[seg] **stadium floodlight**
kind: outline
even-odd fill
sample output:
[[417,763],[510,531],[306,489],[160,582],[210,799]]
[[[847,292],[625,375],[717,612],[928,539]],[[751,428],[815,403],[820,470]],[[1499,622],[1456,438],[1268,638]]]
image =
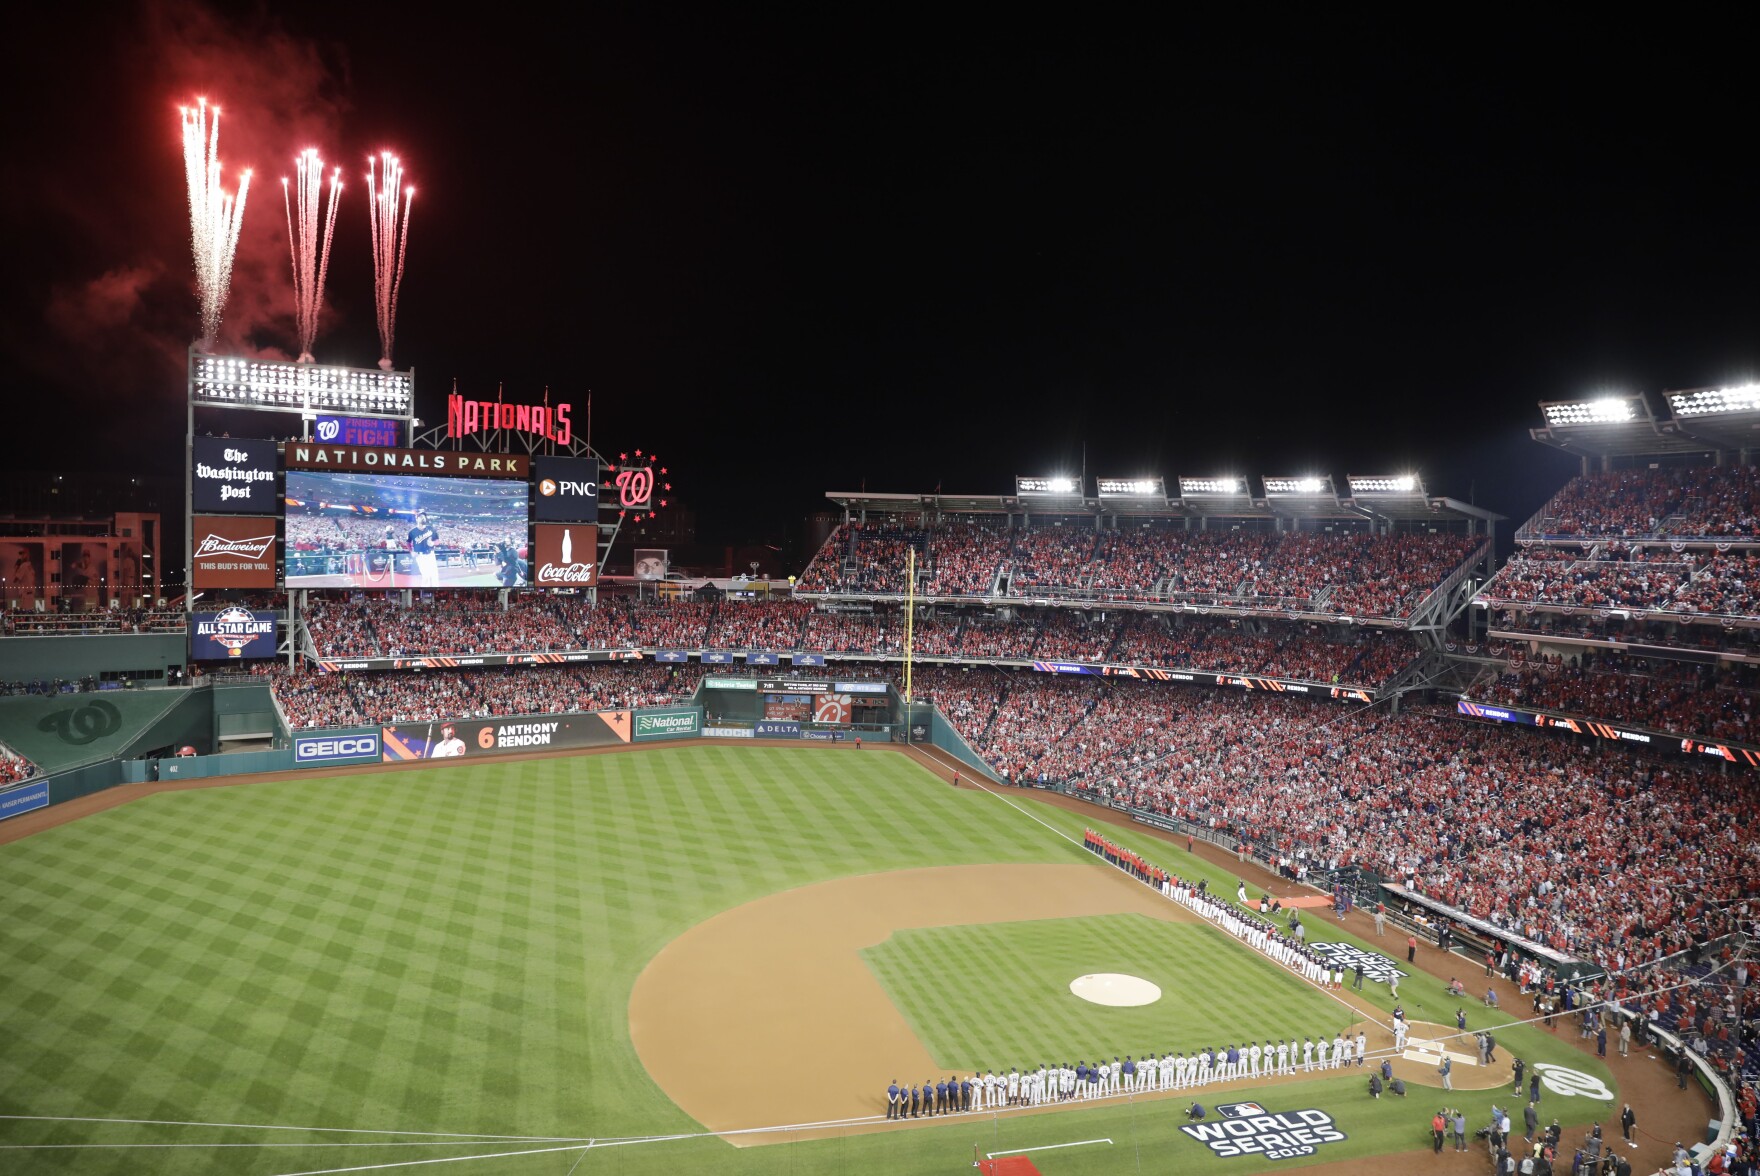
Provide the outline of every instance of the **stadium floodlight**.
[[1550,427],[1576,427],[1624,423],[1637,419],[1641,414],[1639,406],[1640,397],[1609,395],[1590,400],[1563,402],[1541,402],[1546,424]]
[[1244,497],[1249,494],[1246,478],[1233,476],[1178,478],[1181,497]]
[[194,353],[191,357],[189,385],[191,403],[202,407],[239,408],[307,414],[341,410],[353,415],[409,419],[413,410],[413,373],[228,357]]
[[1079,496],[1081,492],[1080,484],[1076,479],[1066,476],[1036,477],[1016,477],[1016,495],[1067,497]]
[[1760,383],[1749,383],[1735,387],[1702,389],[1667,393],[1666,398],[1672,413],[1676,418],[1738,413],[1760,412]]
[[1265,476],[1262,480],[1268,497],[1336,497],[1331,476],[1310,476],[1287,477]]
[[1101,478],[1096,481],[1099,497],[1165,498],[1165,483],[1161,477],[1148,477],[1132,479]]
[[1413,497],[1426,497],[1426,490],[1421,480],[1415,473],[1383,476],[1367,476],[1347,475],[1347,480],[1352,496]]

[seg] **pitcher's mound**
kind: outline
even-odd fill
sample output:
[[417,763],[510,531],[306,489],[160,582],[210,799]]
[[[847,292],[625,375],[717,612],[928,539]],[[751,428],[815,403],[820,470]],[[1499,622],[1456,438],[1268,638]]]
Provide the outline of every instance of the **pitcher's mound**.
[[1112,1007],[1133,1007],[1151,1004],[1160,999],[1162,992],[1158,985],[1141,978],[1125,974],[1100,973],[1081,976],[1072,981],[1069,986],[1072,993],[1089,1002]]

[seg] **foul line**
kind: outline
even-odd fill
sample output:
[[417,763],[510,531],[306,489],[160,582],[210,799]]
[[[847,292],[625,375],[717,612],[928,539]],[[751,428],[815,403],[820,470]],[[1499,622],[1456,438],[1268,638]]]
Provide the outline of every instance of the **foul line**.
[[986,1159],[993,1159],[999,1156],[1021,1154],[1046,1150],[1050,1150],[1103,1143],[1111,1146],[1114,1142],[1109,1138],[1105,1138],[1056,1144],[986,1153]]

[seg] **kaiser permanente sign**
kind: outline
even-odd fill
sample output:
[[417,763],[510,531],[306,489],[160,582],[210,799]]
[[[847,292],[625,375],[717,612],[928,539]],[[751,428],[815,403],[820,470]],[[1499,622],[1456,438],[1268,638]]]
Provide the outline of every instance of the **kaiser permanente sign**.
[[676,737],[698,736],[701,732],[701,712],[695,709],[672,711],[637,711],[633,735],[635,741]]

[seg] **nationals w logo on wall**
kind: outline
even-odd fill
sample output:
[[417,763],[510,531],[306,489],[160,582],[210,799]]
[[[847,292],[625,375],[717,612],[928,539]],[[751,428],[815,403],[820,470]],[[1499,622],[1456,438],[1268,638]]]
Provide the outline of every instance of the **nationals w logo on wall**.
[[1335,1119],[1327,1112],[1313,1108],[1282,1112],[1268,1112],[1259,1103],[1235,1103],[1216,1106],[1217,1121],[1180,1125],[1180,1131],[1205,1146],[1218,1158],[1254,1156],[1272,1160],[1310,1156],[1323,1144],[1346,1141],[1347,1135],[1337,1128]]

